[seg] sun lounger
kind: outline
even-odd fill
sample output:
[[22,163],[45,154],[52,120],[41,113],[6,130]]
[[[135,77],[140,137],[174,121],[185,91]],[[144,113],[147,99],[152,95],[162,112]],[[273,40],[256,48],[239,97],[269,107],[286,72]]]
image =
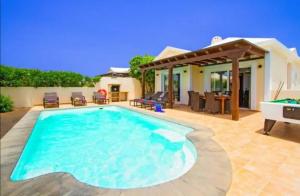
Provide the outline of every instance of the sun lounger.
[[44,94],[43,103],[44,108],[51,106],[54,107],[59,107],[59,97],[58,97],[56,92],[47,92]]
[[155,99],[149,100],[144,100],[142,104],[145,108],[151,107],[149,108],[152,110],[156,104],[160,104],[164,106],[165,108],[168,101],[168,92],[161,92],[160,94],[155,97],[153,98]]
[[86,100],[84,96],[83,97],[82,92],[72,92],[71,99],[71,101],[72,105],[77,106],[82,105],[86,105]]
[[154,94],[152,93],[147,93],[145,96],[145,98],[141,98],[130,100],[130,104],[131,106],[133,101],[133,105],[136,106],[141,106],[142,108],[142,102],[143,104],[144,100],[151,100],[152,98],[158,96],[156,95],[161,93],[162,92],[158,92]]
[[109,103],[109,99],[106,98],[106,95],[104,95],[100,93],[96,92],[93,97],[94,103],[101,104],[105,104]]

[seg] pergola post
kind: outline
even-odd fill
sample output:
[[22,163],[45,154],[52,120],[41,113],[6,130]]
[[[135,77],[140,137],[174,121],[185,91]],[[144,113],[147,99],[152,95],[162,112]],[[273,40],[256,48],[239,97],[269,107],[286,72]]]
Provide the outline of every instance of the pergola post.
[[144,70],[140,71],[142,72],[142,98],[145,98],[145,75],[146,71]]
[[169,107],[172,108],[173,108],[173,68],[171,65],[168,69],[168,97]]
[[239,120],[239,84],[239,60],[237,57],[233,57],[235,58],[232,58],[232,92],[231,99],[232,107],[231,105],[232,115],[232,120]]

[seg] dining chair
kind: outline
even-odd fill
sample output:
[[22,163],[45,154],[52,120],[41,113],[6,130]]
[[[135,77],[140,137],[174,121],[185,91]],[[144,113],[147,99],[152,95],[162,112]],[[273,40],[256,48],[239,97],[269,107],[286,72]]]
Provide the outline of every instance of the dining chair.
[[191,109],[194,111],[198,112],[200,109],[200,104],[199,106],[200,100],[199,102],[200,96],[198,92],[192,92],[191,95]]
[[220,111],[220,101],[215,99],[215,93],[213,92],[209,92],[211,93],[206,92],[205,94],[206,100],[205,107],[205,111],[211,113],[216,114],[214,113],[219,113]]

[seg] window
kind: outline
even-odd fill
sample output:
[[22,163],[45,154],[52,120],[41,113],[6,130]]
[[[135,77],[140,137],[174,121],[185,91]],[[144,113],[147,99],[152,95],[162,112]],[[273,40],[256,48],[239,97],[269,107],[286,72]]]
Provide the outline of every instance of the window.
[[[180,101],[180,74],[173,74],[173,88],[174,98],[178,101]],[[168,90],[168,75],[164,75],[163,78],[163,91],[167,92]]]
[[211,91],[224,92],[227,90],[227,86],[229,77],[228,78],[228,73],[227,71],[223,71],[221,72],[212,72],[211,75]]

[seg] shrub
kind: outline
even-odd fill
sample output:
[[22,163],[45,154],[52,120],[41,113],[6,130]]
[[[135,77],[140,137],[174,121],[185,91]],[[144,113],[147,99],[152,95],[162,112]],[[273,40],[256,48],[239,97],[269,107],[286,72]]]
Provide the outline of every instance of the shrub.
[[[131,59],[129,63],[130,65],[130,69],[129,73],[131,77],[135,78],[141,81],[142,77],[141,72],[139,66],[146,63],[152,62],[155,57],[154,56],[146,55],[142,56],[138,55]],[[145,75],[146,89],[147,92],[152,92],[154,91],[155,77],[155,71],[153,70],[148,70]]]
[[94,78],[87,77],[82,75],[78,73],[63,71],[41,71],[37,69],[30,69],[16,68],[8,66],[0,65],[0,86],[9,87],[67,87],[84,87],[82,86],[94,87],[95,83],[101,79],[97,76]]
[[11,97],[0,95],[0,111],[1,113],[5,112],[9,112],[12,111],[13,107],[13,101],[9,98]]

